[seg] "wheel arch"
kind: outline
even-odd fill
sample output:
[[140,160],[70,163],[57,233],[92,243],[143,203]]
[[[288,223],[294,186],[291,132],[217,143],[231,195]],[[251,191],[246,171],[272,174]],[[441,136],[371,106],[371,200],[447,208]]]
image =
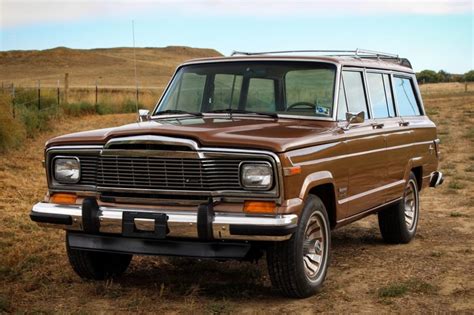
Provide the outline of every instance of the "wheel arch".
[[319,171],[314,173],[309,174],[305,179],[302,186],[299,197],[303,200],[310,194],[317,196],[321,199],[325,206],[327,211],[330,222],[331,230],[336,226],[337,218],[337,202],[336,187],[334,179],[332,173],[328,171]]

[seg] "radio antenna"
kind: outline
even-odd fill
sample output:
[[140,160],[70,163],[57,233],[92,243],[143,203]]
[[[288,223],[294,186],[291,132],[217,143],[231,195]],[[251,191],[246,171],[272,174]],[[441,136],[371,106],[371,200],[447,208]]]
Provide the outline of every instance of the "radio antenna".
[[133,45],[134,65],[134,75],[135,79],[136,95],[135,99],[136,111],[139,118],[139,112],[138,103],[139,97],[138,82],[137,71],[136,56],[135,37],[134,24],[134,20],[132,20],[132,31]]

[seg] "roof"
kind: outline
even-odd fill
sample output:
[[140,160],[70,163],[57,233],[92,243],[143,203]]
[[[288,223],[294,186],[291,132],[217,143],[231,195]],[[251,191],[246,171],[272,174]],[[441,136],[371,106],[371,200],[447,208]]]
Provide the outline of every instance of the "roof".
[[254,54],[246,54],[244,55],[236,55],[228,57],[215,57],[195,59],[185,62],[184,65],[189,64],[220,62],[251,61],[297,61],[320,62],[324,62],[349,67],[359,67],[375,69],[380,69],[404,72],[413,74],[414,72],[409,61],[405,58],[383,57],[373,56],[375,57],[343,56],[315,56],[305,55],[301,56],[289,55]]

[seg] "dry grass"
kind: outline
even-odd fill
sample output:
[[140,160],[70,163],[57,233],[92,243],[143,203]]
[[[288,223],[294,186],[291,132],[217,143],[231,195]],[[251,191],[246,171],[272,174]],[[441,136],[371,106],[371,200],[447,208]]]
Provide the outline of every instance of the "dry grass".
[[[0,156],[0,236],[0,311],[24,312],[121,313],[139,312],[144,313],[254,313],[313,313],[317,312],[426,313],[453,311],[474,313],[474,237],[473,214],[474,204],[473,173],[464,171],[474,164],[472,140],[464,137],[474,122],[473,110],[474,94],[461,91],[452,91],[449,85],[423,86],[432,92],[424,97],[426,108],[434,113],[431,118],[437,122],[443,135],[441,170],[448,174],[445,184],[436,190],[428,189],[422,192],[420,224],[416,239],[408,245],[389,246],[382,242],[375,217],[370,217],[334,232],[333,237],[333,256],[324,290],[319,295],[303,300],[284,299],[271,289],[264,262],[258,264],[231,262],[172,260],[163,258],[135,257],[130,269],[123,277],[107,282],[90,282],[79,279],[68,265],[64,247],[64,235],[62,231],[39,228],[29,220],[28,214],[32,205],[43,197],[47,187],[41,165],[43,144],[49,137],[69,132],[122,124],[134,120],[134,115],[85,116],[71,121],[58,121],[52,130],[26,142],[22,149]],[[450,188],[455,181],[457,189]]]

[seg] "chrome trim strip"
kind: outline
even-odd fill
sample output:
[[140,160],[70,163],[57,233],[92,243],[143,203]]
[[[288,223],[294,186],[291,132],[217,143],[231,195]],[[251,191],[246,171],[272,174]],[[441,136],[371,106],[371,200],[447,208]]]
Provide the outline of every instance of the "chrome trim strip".
[[377,193],[381,191],[395,187],[404,185],[405,181],[406,180],[399,180],[373,189],[359,193],[359,194],[349,196],[349,197],[342,199],[341,199],[337,202],[340,204],[344,204],[344,203],[353,201],[360,198],[367,197],[372,194]]
[[128,136],[117,138],[110,139],[104,146],[103,148],[106,149],[113,145],[128,144],[135,144],[139,143],[150,144],[171,144],[176,145],[176,144],[185,146],[190,148],[194,150],[198,150],[198,146],[197,142],[189,139],[168,137],[167,136],[145,135],[141,135],[139,136]]
[[[197,227],[197,212],[183,211],[169,211],[162,207],[158,207],[152,210],[147,209],[99,206],[99,212],[100,232],[122,234],[122,214],[127,211],[144,212],[165,213],[168,217],[169,237],[184,238],[198,238]],[[248,216],[244,214],[216,213],[212,224],[214,237],[217,239],[226,239],[264,241],[279,241],[289,239],[291,235],[280,236],[250,235],[231,235],[229,229],[229,225],[243,225],[266,226],[282,227],[297,224],[298,220],[298,216],[294,214],[267,216]],[[81,231],[83,230],[82,221],[82,212],[81,205],[62,205],[40,202],[33,206],[32,212],[47,214],[60,214],[72,216],[73,224],[69,226],[57,224],[47,224],[41,223],[42,226]],[[141,230],[148,231],[154,229],[154,221],[150,219],[144,219],[140,218],[135,220],[136,228]]]

